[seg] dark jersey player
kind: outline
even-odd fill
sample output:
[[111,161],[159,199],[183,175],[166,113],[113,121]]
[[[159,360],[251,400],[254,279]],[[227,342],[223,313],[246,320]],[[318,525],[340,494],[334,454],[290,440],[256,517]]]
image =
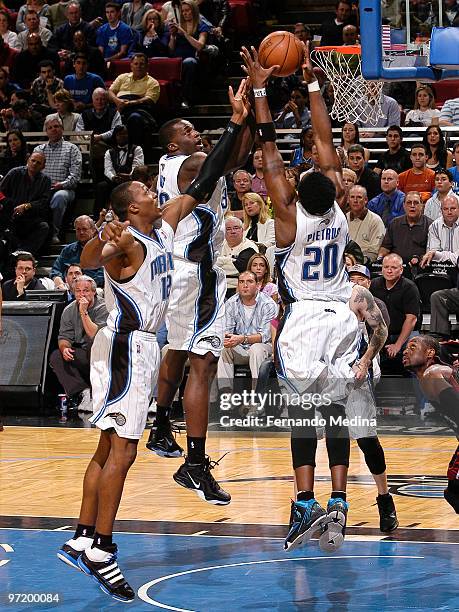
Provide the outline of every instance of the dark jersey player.
[[[440,346],[437,340],[427,335],[422,335],[414,338],[409,341],[403,353],[403,363],[406,368],[414,372],[419,381],[421,389],[425,395],[436,409],[445,419],[455,432],[456,436],[459,436],[459,391],[458,372],[457,368],[441,363],[439,357]],[[447,471],[448,485],[444,493],[445,498],[459,515],[459,445],[453,455]]]

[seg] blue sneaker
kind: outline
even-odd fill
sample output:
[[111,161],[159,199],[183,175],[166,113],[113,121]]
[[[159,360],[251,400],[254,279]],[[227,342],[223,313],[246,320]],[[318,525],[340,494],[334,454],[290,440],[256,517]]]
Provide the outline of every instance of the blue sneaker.
[[114,543],[108,552],[103,556],[103,560],[99,562],[90,560],[84,551],[78,559],[78,565],[81,571],[90,576],[98,583],[101,590],[117,601],[130,602],[135,599],[135,593],[124,577],[117,563],[117,548]]
[[288,551],[292,550],[311,538],[314,533],[322,529],[322,522],[326,517],[326,513],[315,498],[307,501],[300,501],[292,502],[290,521],[290,527],[289,532],[284,542],[284,550]]
[[335,552],[341,547],[344,542],[347,516],[349,504],[341,498],[332,498],[328,501],[327,508],[327,514],[324,523],[324,530],[319,540],[319,545],[322,551],[330,553]]

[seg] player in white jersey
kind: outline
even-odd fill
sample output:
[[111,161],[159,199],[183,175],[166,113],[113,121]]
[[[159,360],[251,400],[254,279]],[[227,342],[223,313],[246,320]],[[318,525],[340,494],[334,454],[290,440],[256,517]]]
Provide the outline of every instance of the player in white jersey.
[[[353,364],[356,359],[359,335],[357,319],[347,306],[352,291],[344,267],[344,251],[348,238],[346,220],[335,200],[343,194],[341,166],[334,147],[329,117],[309,57],[309,49],[305,46],[304,80],[308,83],[311,116],[321,172],[309,173],[300,180],[297,194],[285,176],[284,163],[275,143],[276,135],[266,96],[265,87],[275,67],[265,69],[259,64],[256,50],[242,49],[242,57],[254,90],[257,130],[262,144],[264,178],[275,212],[276,246],[279,292],[286,307],[284,317],[279,327],[276,344],[276,364],[280,380],[299,391],[316,391],[322,394],[321,414],[326,420],[327,447],[332,484],[332,493],[325,512],[313,495],[317,438],[314,426],[293,428],[291,441],[292,457],[298,491],[297,500],[292,505],[290,529],[283,547],[287,550],[296,546],[317,531],[321,531],[320,546],[327,551],[336,550],[343,542],[348,506],[346,499],[347,472],[349,464],[350,446],[347,428],[341,426],[338,417],[345,418],[344,406],[348,389],[354,378]],[[297,416],[291,409],[292,416],[311,417],[311,412],[299,408]]]
[[[185,362],[189,359],[190,369],[183,400],[187,430],[187,447],[186,460],[173,477],[178,484],[192,490],[202,499],[212,504],[223,505],[230,503],[231,495],[218,486],[210,487],[208,481],[209,469],[215,465],[205,453],[208,420],[209,392],[223,345],[225,327],[224,306],[226,283],[224,272],[214,264],[224,237],[223,218],[227,207],[226,182],[222,177],[206,202],[198,206],[191,215],[180,223],[176,234],[174,252],[174,271],[169,310],[167,316],[168,350],[161,364],[159,376],[156,419],[146,446],[161,456],[176,456],[177,448],[182,452],[172,436],[169,417],[172,404],[183,377]],[[158,135],[166,154],[159,161],[158,198],[162,204],[186,190],[195,177],[206,156],[202,151],[201,137],[189,121],[177,118],[165,124]],[[252,131],[248,125],[241,134],[236,156],[229,157],[223,174],[243,164],[247,159],[253,140]]]
[[[165,315],[170,291],[173,266],[173,236],[178,223],[190,214],[198,202],[205,200],[223,170],[225,161],[237,142],[237,136],[248,111],[241,100],[245,84],[239,90],[232,119],[194,184],[182,195],[160,210],[156,195],[140,182],[128,182],[116,187],[111,196],[112,209],[119,219],[108,223],[97,236],[86,245],[80,260],[86,268],[104,267],[110,310],[107,326],[96,335],[91,356],[91,380],[94,404],[92,421],[101,429],[99,445],[86,471],[83,488],[83,497],[78,526],[74,537],[65,543],[58,553],[59,559],[94,577],[103,591],[120,601],[133,601],[135,594],[124,578],[116,562],[117,547],[112,541],[113,526],[128,471],[135,459],[138,441],[143,433],[159,367],[160,355],[155,334]],[[153,229],[161,218],[161,228]]]

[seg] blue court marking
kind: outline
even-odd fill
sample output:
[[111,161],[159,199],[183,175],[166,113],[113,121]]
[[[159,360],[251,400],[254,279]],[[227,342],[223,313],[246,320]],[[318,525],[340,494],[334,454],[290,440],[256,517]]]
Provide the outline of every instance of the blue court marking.
[[[459,609],[459,596],[454,580],[459,554],[459,544],[347,541],[337,555],[327,555],[321,552],[316,541],[310,542],[291,554],[284,554],[280,539],[249,539],[230,537],[180,536],[119,533],[115,538],[120,550],[119,561],[122,571],[139,596],[128,608],[135,611],[172,610],[224,612],[240,610],[269,610],[294,611],[305,609],[319,612],[353,610],[407,611],[450,610]],[[2,529],[0,533],[0,550],[0,610],[61,610],[74,612],[112,610],[122,605],[101,592],[93,580],[58,560],[55,553],[72,532]],[[24,604],[8,603],[7,593],[59,594],[60,603]]]

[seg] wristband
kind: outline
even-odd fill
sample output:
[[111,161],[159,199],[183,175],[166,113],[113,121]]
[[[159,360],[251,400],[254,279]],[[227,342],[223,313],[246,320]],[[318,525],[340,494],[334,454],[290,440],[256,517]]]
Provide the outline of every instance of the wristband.
[[227,126],[224,131],[225,134],[225,132],[229,134],[238,133],[240,132],[242,128],[242,124],[237,124],[231,121],[230,120]]
[[308,85],[308,90],[310,93],[318,91],[320,91],[320,86],[317,80],[310,83]]
[[276,142],[277,137],[275,127],[273,122],[268,122],[266,123],[258,123],[256,127],[257,127],[257,131],[259,138],[262,142]]
[[253,91],[255,98],[267,97],[266,96],[266,89],[264,88],[254,88]]
[[98,232],[98,237],[99,241],[103,243],[107,243],[108,241],[102,238],[102,234],[105,226],[103,226]]

